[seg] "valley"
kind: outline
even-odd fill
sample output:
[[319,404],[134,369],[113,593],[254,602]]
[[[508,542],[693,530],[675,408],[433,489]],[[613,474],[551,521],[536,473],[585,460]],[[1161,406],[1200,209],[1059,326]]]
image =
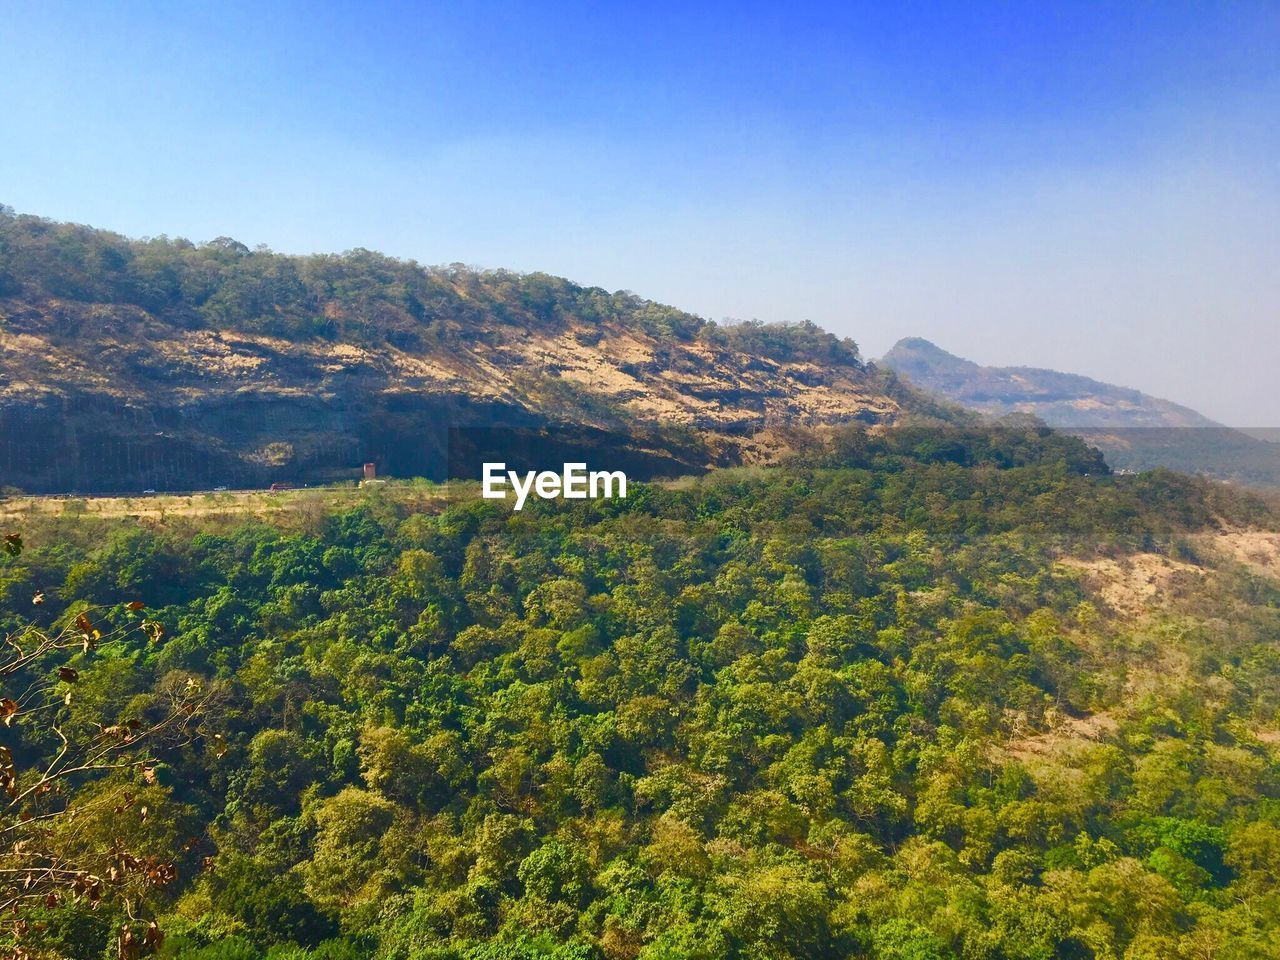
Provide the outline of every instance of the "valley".
[[[1079,421],[1053,430],[1038,415],[1103,410],[1107,438],[1214,431],[1181,407],[1052,372],[981,373],[982,397],[886,370],[813,325],[718,324],[636,297],[535,274],[425,267],[365,252],[294,258],[225,241],[132,240],[78,226],[0,215],[0,626],[7,640],[0,773],[15,842],[0,849],[20,923],[0,935],[35,959],[152,955],[169,960],[904,960],[1275,956],[1280,944],[1275,882],[1280,846],[1280,500],[1167,468],[1115,470],[1118,442],[1084,442]],[[481,463],[501,461],[528,494],[539,470],[579,461],[627,474],[625,499],[484,498]]]

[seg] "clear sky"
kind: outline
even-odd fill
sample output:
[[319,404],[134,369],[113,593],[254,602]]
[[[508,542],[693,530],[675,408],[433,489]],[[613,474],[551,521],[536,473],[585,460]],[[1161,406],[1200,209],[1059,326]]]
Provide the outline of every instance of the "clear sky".
[[62,3],[9,0],[0,7],[0,200],[22,211],[143,235],[228,236],[294,253],[368,247],[430,263],[457,262],[550,272],[610,289],[623,288],[718,319],[809,320],[854,339],[874,358],[901,336],[919,335],[982,363],[1051,366],[1141,388],[1240,426],[1280,426],[1280,3],[688,3]]

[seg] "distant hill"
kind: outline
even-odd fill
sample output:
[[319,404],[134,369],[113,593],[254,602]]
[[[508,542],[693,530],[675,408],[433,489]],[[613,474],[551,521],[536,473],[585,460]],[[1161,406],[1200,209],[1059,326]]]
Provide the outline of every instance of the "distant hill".
[[987,367],[954,355],[923,338],[907,338],[900,341],[878,362],[919,388],[990,416],[1033,415],[1049,425],[1082,436],[1100,448],[1115,469],[1145,470],[1161,466],[1235,482],[1280,486],[1280,445],[1218,423],[1189,408],[1131,389],[1068,373],[1033,367]]
[[847,422],[888,423],[927,401],[861,360],[856,347],[809,324],[721,326],[632,294],[577,285],[553,276],[420,265],[361,249],[338,255],[286,256],[224,238],[201,244],[165,237],[137,240],[84,226],[54,222],[0,208],[0,484],[33,492],[174,490],[322,481],[355,476],[366,460],[390,475],[445,477],[452,431],[499,427],[520,429],[543,451],[562,441],[608,452],[610,461],[640,476],[687,473],[713,465],[766,460],[787,446],[787,430]]
[[990,415],[1001,416],[1013,413],[1031,413],[1053,427],[1072,428],[1138,427],[1149,428],[1219,427],[1223,426],[1186,407],[1129,388],[1112,385],[1083,376],[1046,369],[1026,367],[986,367],[954,355],[920,337],[900,340],[880,362],[924,389]]

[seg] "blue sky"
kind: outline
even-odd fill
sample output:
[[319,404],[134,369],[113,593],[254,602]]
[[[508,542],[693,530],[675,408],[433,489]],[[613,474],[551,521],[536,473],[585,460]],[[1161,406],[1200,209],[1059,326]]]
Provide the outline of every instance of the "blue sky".
[[879,355],[900,336],[920,335],[981,362],[1052,366],[1140,387],[1241,426],[1280,425],[1280,335],[1280,4],[769,4],[65,4],[10,2],[0,9],[0,201],[25,211],[141,235],[230,236],[292,252],[368,247],[419,260],[546,270],[585,283],[630,290],[716,318],[811,319]]

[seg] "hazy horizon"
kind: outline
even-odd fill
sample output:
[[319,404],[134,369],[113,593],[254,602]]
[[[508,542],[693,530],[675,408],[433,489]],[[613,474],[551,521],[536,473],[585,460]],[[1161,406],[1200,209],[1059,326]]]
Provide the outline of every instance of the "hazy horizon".
[[1140,389],[1235,426],[1280,424],[1280,399],[1271,383],[1280,352],[1275,330],[1280,308],[1280,8],[1266,4],[1200,8],[934,5],[908,11],[816,4],[790,11],[597,5],[387,8],[288,5],[187,8],[16,4],[0,12],[11,64],[0,84],[8,106],[0,162],[0,201],[21,211],[138,235],[235,238],[293,254],[366,247],[417,261],[548,271],[584,284],[626,290],[716,319],[811,320],[880,356],[902,336],[920,336],[982,365],[1048,367]]

